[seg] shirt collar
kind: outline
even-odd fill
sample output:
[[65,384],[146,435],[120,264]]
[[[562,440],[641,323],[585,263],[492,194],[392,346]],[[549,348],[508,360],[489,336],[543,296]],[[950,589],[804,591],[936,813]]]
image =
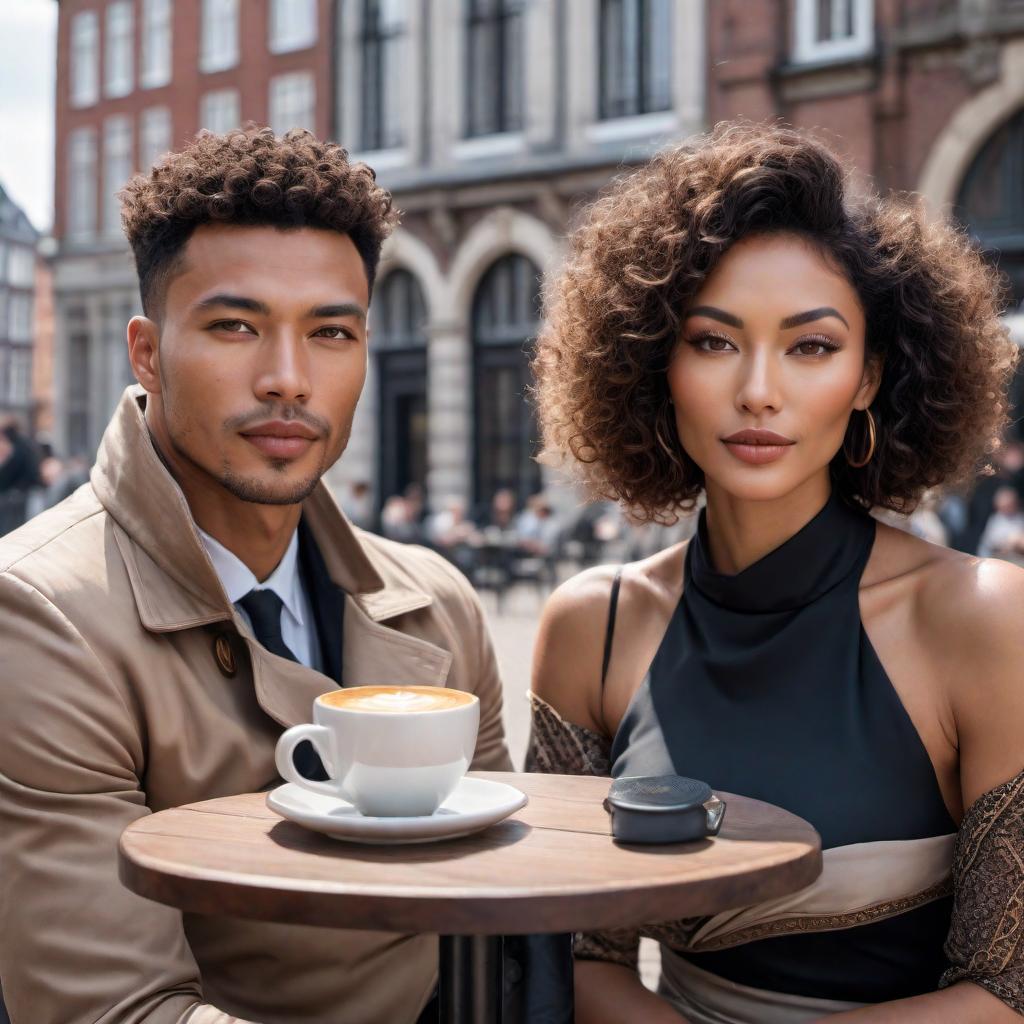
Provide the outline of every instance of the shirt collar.
[[305,625],[300,594],[300,582],[298,568],[298,530],[294,531],[284,554],[277,566],[268,578],[260,583],[252,572],[238,557],[210,535],[197,526],[196,528],[231,603],[235,604],[254,588],[273,590],[281,599],[286,609],[299,626]]

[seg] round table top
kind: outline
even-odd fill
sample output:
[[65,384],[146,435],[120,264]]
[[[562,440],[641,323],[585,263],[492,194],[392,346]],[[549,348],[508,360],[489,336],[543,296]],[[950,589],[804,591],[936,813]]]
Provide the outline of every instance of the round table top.
[[136,820],[121,836],[120,874],[125,886],[146,897],[191,912],[301,924],[398,932],[479,935],[593,930],[710,914],[788,894],[810,884],[821,872],[820,837],[806,821],[765,802],[722,793],[728,807],[720,835],[687,844],[647,846],[614,844],[609,819],[602,805],[611,781],[607,778],[505,773],[471,773],[516,786],[529,796],[529,804],[507,820],[472,836],[422,845],[370,846],[337,841],[283,819],[266,807],[264,793],[231,796],[166,810]]

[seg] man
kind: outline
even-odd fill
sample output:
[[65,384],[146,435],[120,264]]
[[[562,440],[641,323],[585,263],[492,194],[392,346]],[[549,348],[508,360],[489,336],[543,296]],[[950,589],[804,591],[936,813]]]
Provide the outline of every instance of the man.
[[0,542],[0,693],[4,724],[0,755],[0,977],[13,1024],[293,1024],[401,1024],[416,1021],[435,988],[436,939],[189,916],[130,894],[117,880],[117,838],[129,822],[161,808],[275,785],[274,746],[282,728],[310,718],[312,699],[333,686],[384,683],[444,684],[479,694],[481,723],[474,769],[510,769],[501,723],[500,682],[480,607],[469,585],[440,556],[354,531],[320,479],[345,449],[367,364],[366,314],[381,245],[395,220],[389,196],[339,148],[297,131],[281,139],[255,128],[221,137],[204,134],[123,192],[124,225],[137,262],[144,313],[128,324],[128,354],[140,386],[127,390],[102,440],[89,485]]

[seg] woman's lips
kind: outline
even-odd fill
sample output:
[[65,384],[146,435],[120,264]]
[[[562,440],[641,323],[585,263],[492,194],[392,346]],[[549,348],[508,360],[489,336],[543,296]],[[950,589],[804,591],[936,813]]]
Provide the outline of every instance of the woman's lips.
[[729,451],[737,458],[749,464],[759,465],[773,462],[782,457],[792,445],[768,444],[755,444],[731,442],[724,442]]

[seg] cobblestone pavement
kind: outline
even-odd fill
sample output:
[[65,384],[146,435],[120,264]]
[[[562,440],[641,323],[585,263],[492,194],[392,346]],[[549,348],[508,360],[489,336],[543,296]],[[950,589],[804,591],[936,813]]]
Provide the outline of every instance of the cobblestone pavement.
[[[543,597],[534,587],[518,586],[509,593],[499,615],[493,594],[484,593],[482,597],[492,635],[504,685],[504,713],[506,733],[513,762],[517,770],[522,767],[529,736],[529,709],[526,695],[529,688],[531,663],[538,623],[543,605]],[[641,942],[641,975],[648,988],[656,988],[660,967],[660,958],[657,945],[648,939]]]

